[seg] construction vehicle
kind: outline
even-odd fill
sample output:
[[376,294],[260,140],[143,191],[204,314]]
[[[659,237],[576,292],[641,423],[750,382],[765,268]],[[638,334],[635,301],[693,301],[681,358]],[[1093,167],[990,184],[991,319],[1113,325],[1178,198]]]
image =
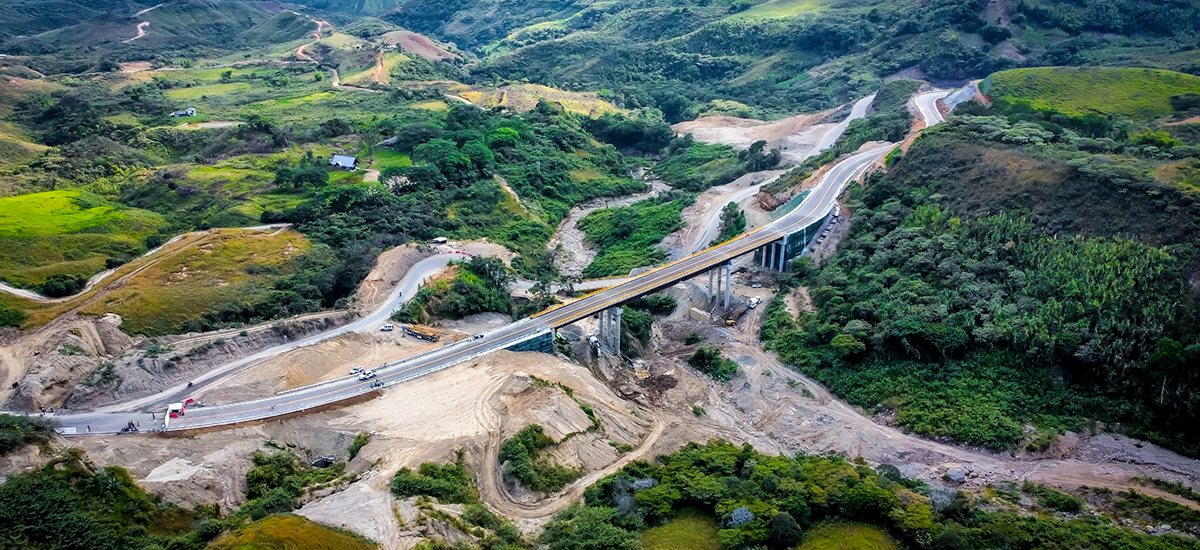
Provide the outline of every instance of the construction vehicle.
[[748,305],[747,307],[741,308],[729,313],[725,319],[725,325],[731,327],[737,326],[738,321],[752,308]]
[[421,325],[406,325],[401,328],[405,333],[413,336],[417,338],[433,342],[439,340],[439,333],[433,329],[429,327]]

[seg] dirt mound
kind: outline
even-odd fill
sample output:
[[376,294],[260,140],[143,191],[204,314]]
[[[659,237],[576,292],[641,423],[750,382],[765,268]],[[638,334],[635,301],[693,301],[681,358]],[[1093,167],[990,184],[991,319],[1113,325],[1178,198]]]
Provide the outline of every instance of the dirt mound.
[[799,115],[769,122],[765,121],[725,116],[712,116],[674,124],[673,129],[680,134],[692,134],[696,140],[708,143],[718,143],[725,144],[740,150],[747,148],[756,141],[766,141],[769,148],[779,148],[783,151],[785,160],[794,162],[798,159],[806,158],[810,154],[811,150],[834,125],[820,123],[829,113],[823,113]]
[[443,60],[454,60],[459,59],[457,55],[439,46],[426,36],[411,31],[402,30],[386,33],[382,38],[386,45],[396,45],[429,61],[435,62]]
[[[85,362],[69,361],[69,365],[54,359],[45,370],[31,372],[22,384],[35,384],[40,373],[64,379],[61,384],[44,385],[40,395],[43,400],[61,396],[62,406],[75,410],[86,410],[149,396],[176,386],[180,386],[217,367],[271,347],[336,326],[344,313],[334,312],[312,315],[248,328],[152,339],[139,339],[136,346],[127,346],[119,352],[106,355],[88,355]],[[125,335],[110,324],[114,339]],[[106,323],[94,323],[99,328]],[[131,345],[133,340],[125,336]]]

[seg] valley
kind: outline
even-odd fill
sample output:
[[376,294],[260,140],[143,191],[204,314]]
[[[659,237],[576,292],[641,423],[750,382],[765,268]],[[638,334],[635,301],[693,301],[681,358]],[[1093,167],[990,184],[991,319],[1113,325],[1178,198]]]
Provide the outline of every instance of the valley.
[[1200,3],[1115,0],[733,1],[567,4],[462,0],[101,2],[26,0],[0,10],[0,527],[14,548],[369,548],[437,550],[938,548],[1195,548],[1200,532],[1196,365],[1200,364],[1200,178],[1200,79],[1194,57]]

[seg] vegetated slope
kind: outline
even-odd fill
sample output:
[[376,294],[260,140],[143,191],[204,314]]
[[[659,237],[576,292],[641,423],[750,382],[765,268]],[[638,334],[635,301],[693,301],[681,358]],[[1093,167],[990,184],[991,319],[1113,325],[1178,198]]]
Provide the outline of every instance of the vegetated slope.
[[[237,36],[270,18],[271,14],[264,11],[255,2],[201,0],[196,2],[170,3],[135,17],[134,13],[140,9],[133,4],[111,11],[105,10],[69,26],[54,28],[41,33],[12,37],[3,43],[3,47],[10,52],[36,55],[57,54],[99,60],[98,53],[115,49],[141,51],[141,57],[148,58],[161,51],[178,51],[197,46],[229,48]],[[134,42],[123,42],[137,35],[136,25],[143,21],[150,22],[146,35]],[[79,7],[74,2],[58,4],[61,10],[75,10]],[[90,11],[85,7],[83,13]]]
[[634,268],[656,264],[666,260],[666,252],[654,246],[669,234],[683,227],[682,210],[694,201],[694,196],[677,192],[673,192],[666,195],[636,203],[630,206],[600,209],[593,212],[579,221],[578,226],[586,235],[588,241],[599,248],[599,255],[584,269],[583,276],[590,278],[627,275]]
[[837,522],[822,525],[808,532],[798,550],[898,550],[898,545],[882,530],[877,527],[867,524],[844,522]]
[[47,291],[46,281],[67,278],[78,288],[49,289],[51,295],[72,295],[82,287],[82,282],[99,271],[125,262],[145,251],[144,240],[168,224],[160,215],[143,210],[128,208],[92,193],[74,190],[44,192],[0,199],[0,276],[12,285]]
[[207,548],[211,550],[240,550],[250,548],[258,550],[285,550],[295,548],[301,548],[317,550],[368,550],[379,548],[376,544],[354,533],[322,525],[301,516],[290,514],[280,514],[271,516],[232,531],[213,541]]
[[1085,6],[1069,1],[987,2],[983,0],[953,0],[885,2],[875,0],[829,1],[673,1],[558,4],[522,1],[505,3],[502,9],[492,0],[411,0],[381,18],[473,50],[486,59],[473,71],[478,78],[524,80],[576,89],[607,89],[623,107],[653,106],[661,109],[672,123],[691,118],[712,99],[732,99],[773,112],[817,111],[859,97],[879,80],[908,69],[935,79],[981,78],[994,71],[1018,66],[1104,64],[1145,65],[1171,69],[1198,70],[1191,43],[1181,44],[1173,37],[1195,35],[1200,14],[1194,2],[1150,3],[1127,0],[1106,0]]
[[[634,461],[586,489],[584,502],[558,513],[536,540],[551,550],[590,548],[632,550],[643,546],[649,550],[672,548],[738,547],[798,548],[802,550],[893,550],[900,547],[1037,549],[1091,546],[1141,549],[1194,548],[1194,538],[1173,533],[1155,536],[1106,520],[1097,521],[1078,497],[1030,483],[1006,489],[1001,496],[976,498],[947,487],[905,478],[895,466],[870,467],[860,460],[851,462],[840,456],[766,456],[747,444],[736,446],[719,439],[703,444],[691,443],[654,461]],[[691,535],[714,531],[715,539],[690,546],[674,545],[666,537],[680,518],[687,522],[711,522]]]
[[1051,110],[1077,117],[1092,113],[1138,120],[1155,119],[1172,113],[1171,97],[1187,94],[1200,94],[1200,77],[1176,72],[1138,68],[1087,68],[1044,67],[1004,71],[992,75],[983,83],[983,92],[1006,108],[1027,107],[1034,110]]
[[215,230],[191,246],[165,256],[152,266],[137,273],[123,285],[81,311],[93,314],[116,313],[124,318],[122,329],[129,333],[153,335],[208,329],[226,322],[249,322],[288,316],[320,308],[319,297],[314,304],[311,290],[296,286],[296,272],[321,268],[333,263],[332,252],[326,249],[311,252],[312,244],[294,231],[282,231],[271,234],[241,230]]
[[238,35],[238,41],[250,44],[269,44],[287,42],[311,36],[318,27],[310,18],[288,10],[284,10]]
[[[852,194],[855,222],[831,263],[813,272],[801,267],[802,281],[808,285],[818,312],[793,319],[776,299],[762,332],[785,360],[817,378],[854,403],[895,414],[896,423],[920,433],[997,448],[1021,445],[1028,451],[1043,451],[1063,429],[1077,429],[1089,418],[1192,455],[1200,453],[1193,385],[1198,373],[1185,366],[1200,361],[1200,291],[1195,284],[1200,233],[1200,202],[1191,183],[1200,153],[1194,132],[1157,130],[1157,123],[1055,111],[967,104],[945,125],[925,133],[885,176],[873,176],[863,193]],[[1095,96],[1099,105],[1121,104],[1136,89]]]

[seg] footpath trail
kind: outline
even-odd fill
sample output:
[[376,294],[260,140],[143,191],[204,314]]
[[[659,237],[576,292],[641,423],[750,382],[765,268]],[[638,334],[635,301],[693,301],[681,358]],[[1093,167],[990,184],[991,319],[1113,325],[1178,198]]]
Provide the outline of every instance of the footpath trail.
[[[134,37],[121,41],[124,43],[131,43],[143,37],[147,34],[145,29],[150,25],[150,21],[141,21],[136,26],[136,34]],[[163,6],[161,2],[160,4],[143,9],[134,14],[135,17],[139,17],[151,11]]]
[[[117,271],[119,267],[103,271],[91,277],[80,292],[69,296],[53,298],[42,295],[34,291],[16,288],[0,282],[0,291],[39,303],[60,303],[72,300],[90,292],[94,287]],[[181,240],[194,238],[207,235],[210,231],[198,231],[175,236],[164,244],[145,253],[139,260],[145,260],[156,256],[173,244]],[[278,231],[288,228],[291,224],[283,223],[241,228],[241,229],[265,231],[269,229]],[[151,264],[139,265],[135,272],[143,270]],[[131,273],[122,278],[127,279]]]
[[136,36],[130,38],[123,41],[123,43],[131,43],[143,37],[147,34],[145,29],[150,25],[150,21],[142,21],[136,25]]

